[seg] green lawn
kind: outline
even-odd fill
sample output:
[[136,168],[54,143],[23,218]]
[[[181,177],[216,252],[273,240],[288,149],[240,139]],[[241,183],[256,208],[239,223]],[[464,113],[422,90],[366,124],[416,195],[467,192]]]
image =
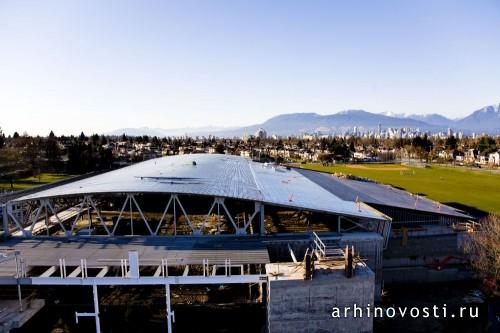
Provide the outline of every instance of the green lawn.
[[460,167],[451,167],[433,166],[426,168],[415,168],[398,165],[369,165],[365,164],[324,166],[317,164],[302,164],[301,167],[331,173],[338,172],[367,178],[404,189],[413,193],[418,193],[438,201],[451,204],[456,203],[481,210],[481,211],[500,214],[500,173],[491,172]]
[[[30,177],[18,179],[14,181],[14,190],[21,190],[26,189],[45,184],[54,182],[71,176],[66,174],[46,173],[42,173],[36,177]],[[11,186],[10,181],[4,180],[0,180],[0,189],[11,190]]]

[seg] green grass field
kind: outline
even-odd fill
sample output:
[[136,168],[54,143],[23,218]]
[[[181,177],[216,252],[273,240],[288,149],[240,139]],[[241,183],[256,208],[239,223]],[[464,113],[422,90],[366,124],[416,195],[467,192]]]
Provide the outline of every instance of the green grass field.
[[[28,177],[15,180],[13,184],[14,186],[14,190],[21,190],[26,189],[45,184],[54,182],[71,176],[66,174],[46,173],[41,173],[39,177]],[[11,190],[11,186],[10,181],[0,180],[0,189]]]
[[433,166],[426,168],[415,168],[398,165],[369,165],[365,164],[345,165],[323,166],[319,164],[301,164],[302,168],[333,173],[338,172],[368,178],[385,184],[389,184],[406,190],[410,192],[425,195],[431,199],[450,204],[456,203],[477,209],[486,212],[500,214],[500,173],[480,170],[474,170],[462,167],[451,167]]

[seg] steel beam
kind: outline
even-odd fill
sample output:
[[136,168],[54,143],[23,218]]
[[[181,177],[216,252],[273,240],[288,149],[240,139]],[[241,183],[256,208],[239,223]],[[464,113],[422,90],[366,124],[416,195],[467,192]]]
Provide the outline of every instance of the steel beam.
[[[250,275],[231,275],[227,276],[223,275],[197,276],[172,276],[164,277],[142,276],[138,278],[108,277],[108,276],[100,278],[93,277],[79,278],[69,278],[62,279],[59,277],[35,277],[19,279],[20,284],[41,285],[107,285],[164,285],[167,283],[173,285],[215,284],[240,284],[265,282],[267,277],[261,274],[254,274]],[[12,278],[13,284],[16,284],[16,279]]]
[[167,282],[167,284],[165,284],[166,296],[166,307],[167,327],[167,331],[168,333],[172,333],[172,322],[176,323],[175,322],[175,316],[174,311],[171,310],[170,291],[170,286]]
[[195,227],[190,220],[187,213],[186,212],[180,201],[178,197],[178,195],[174,195],[174,200],[178,203],[180,208],[188,223],[194,234],[196,229]]
[[[150,235],[154,235],[154,234],[150,226],[141,209],[134,196],[132,194],[131,198],[135,205],[141,217],[145,223],[150,233]],[[131,223],[133,223],[132,220]]]
[[76,216],[71,226],[70,233],[72,235],[77,222],[80,217],[81,213],[83,212],[83,208],[85,204],[86,200],[86,198],[85,196],[83,200],[80,204],[80,207]]
[[15,217],[9,209],[7,205],[6,204],[5,208],[7,212],[7,229],[9,229],[9,235],[10,233],[10,228],[8,227],[8,223],[9,215],[14,222],[19,230],[20,231],[22,232],[23,236],[25,236],[25,231],[21,223],[19,223]]
[[100,212],[94,202],[90,196],[88,196],[87,199],[87,201],[95,211],[100,223],[105,229],[109,237],[111,234],[104,221],[100,213]]
[[208,221],[209,217],[210,219],[210,214],[211,214],[214,208],[217,203],[217,199],[215,197],[214,200],[206,216],[206,217],[201,225],[199,229],[199,233],[201,234],[205,226]]
[[41,212],[44,207],[42,203],[42,201],[40,201],[40,207],[37,208],[34,220],[33,220],[31,225],[30,228],[30,235],[33,235],[33,232],[35,224],[38,222],[38,219]]
[[262,203],[259,204],[260,212],[260,219],[259,223],[260,229],[260,234],[263,235],[265,234],[265,217],[264,204]]
[[96,276],[96,278],[101,278],[105,276],[108,272],[109,270],[109,266],[105,266],[105,268],[104,266]]
[[75,268],[67,277],[68,278],[74,278],[78,277],[78,276],[81,272],[81,266],[79,266]]
[[93,284],[95,285],[92,285],[93,291],[94,313],[81,313],[75,312],[75,318],[77,325],[79,321],[79,317],[94,317],[95,321],[96,331],[96,333],[100,333],[101,331],[100,327],[99,308],[98,296],[97,289],[97,285]]
[[56,272],[57,268],[57,266],[52,266],[39,276],[41,277],[39,278],[45,278],[49,277]]
[[[92,218],[90,209],[87,209],[87,213],[88,225],[88,234],[89,236],[93,233],[91,231],[92,229]],[[87,208],[88,208],[88,202],[87,204]]]
[[154,277],[160,277],[162,273],[163,269],[162,270],[162,265],[159,265],[156,270],[154,274]]
[[131,235],[134,236],[133,219],[133,207],[132,198],[133,196],[129,194],[129,205],[130,223]]
[[297,263],[297,260],[293,251],[289,243],[287,245],[292,259],[294,263]]
[[45,200],[43,201],[45,201],[44,205],[45,209],[45,219],[44,217],[46,232],[47,236],[50,236],[49,227],[49,213],[47,205],[47,201]]
[[247,223],[245,224],[244,229],[245,230],[247,230],[249,226],[252,222],[256,215],[259,213],[260,207],[258,208],[256,207],[260,204],[259,203],[255,203],[255,207],[256,205],[254,212],[250,217]]
[[63,224],[59,217],[58,216],[55,210],[48,199],[46,201],[46,210],[48,206],[49,207],[51,211],[54,215],[55,216],[58,223],[66,234],[66,229]]
[[126,208],[128,202],[130,198],[129,195],[127,195],[122,207],[120,211],[119,215],[111,233],[112,236],[114,236],[119,223],[121,220],[123,213]]
[[[156,229],[154,233],[154,235],[157,235],[162,223],[165,218],[169,208],[173,199],[173,197],[171,194],[170,197],[168,201],[164,211]],[[175,206],[175,201],[174,204]]]
[[238,227],[235,222],[228,209],[224,203],[224,198],[219,198],[219,202],[222,206],[234,228],[236,234],[238,231]]

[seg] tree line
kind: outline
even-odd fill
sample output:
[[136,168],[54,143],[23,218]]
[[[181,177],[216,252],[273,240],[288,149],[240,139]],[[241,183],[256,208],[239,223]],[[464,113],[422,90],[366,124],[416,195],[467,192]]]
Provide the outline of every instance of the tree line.
[[[15,133],[11,136],[5,136],[0,127],[0,178],[11,182],[20,177],[38,175],[42,172],[80,174],[112,168],[118,158],[107,144],[148,144],[159,149],[167,146],[174,151],[178,151],[180,147],[212,147],[215,153],[237,154],[242,149],[259,152],[257,157],[263,160],[273,160],[270,150],[291,148],[302,151],[319,152],[318,159],[325,164],[335,160],[349,160],[357,149],[376,151],[379,148],[402,150],[423,159],[434,160],[440,150],[445,150],[453,154],[462,154],[469,149],[474,149],[485,155],[500,150],[500,137],[483,136],[476,138],[466,137],[459,139],[453,136],[442,138],[429,137],[425,135],[408,138],[382,139],[361,137],[327,137],[308,139],[297,137],[262,139],[258,137],[250,137],[245,139],[227,138],[158,137],[145,135],[141,136],[108,136],[95,134],[88,136],[82,132],[79,136],[57,136],[51,131],[47,137]],[[136,162],[142,160],[140,155],[135,155],[128,162]],[[276,162],[282,162],[284,158],[278,157]]]

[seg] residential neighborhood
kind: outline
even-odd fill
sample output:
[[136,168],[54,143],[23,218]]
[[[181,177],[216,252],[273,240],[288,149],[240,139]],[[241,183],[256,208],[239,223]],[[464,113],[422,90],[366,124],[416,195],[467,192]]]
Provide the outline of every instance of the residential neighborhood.
[[307,134],[296,136],[283,137],[267,134],[265,129],[260,128],[255,134],[232,138],[223,138],[212,136],[181,137],[131,136],[124,135],[118,136],[95,135],[87,136],[83,133],[79,136],[57,136],[52,132],[46,137],[20,135],[16,132],[13,136],[1,134],[0,177],[5,180],[9,180],[46,171],[76,174],[122,167],[138,162],[164,156],[204,153],[236,155],[255,160],[282,163],[286,162],[334,164],[341,163],[415,163],[420,164],[434,163],[493,168],[500,168],[500,137],[482,136],[477,137],[465,136],[458,138],[430,134],[412,135],[402,138],[390,138],[363,135],[357,137],[354,132],[344,135],[335,135]]

